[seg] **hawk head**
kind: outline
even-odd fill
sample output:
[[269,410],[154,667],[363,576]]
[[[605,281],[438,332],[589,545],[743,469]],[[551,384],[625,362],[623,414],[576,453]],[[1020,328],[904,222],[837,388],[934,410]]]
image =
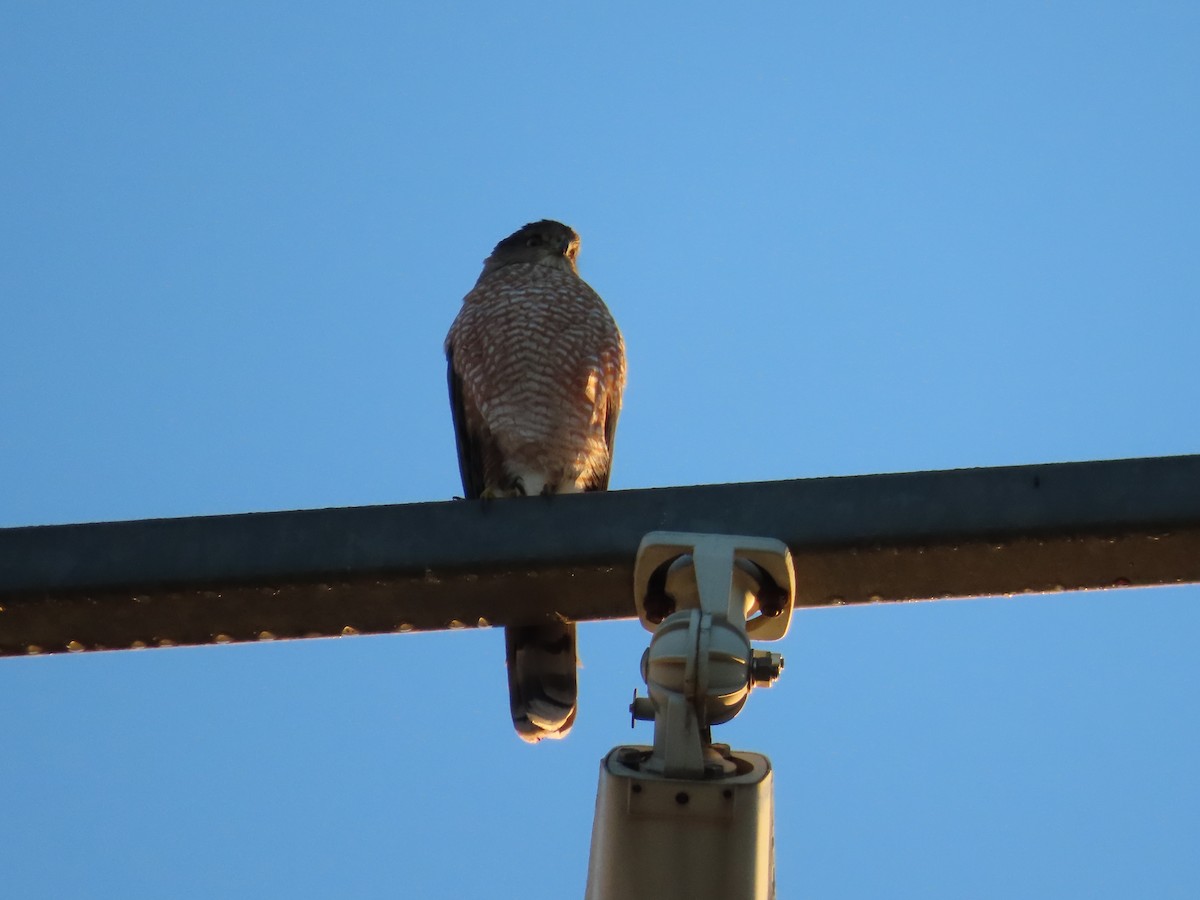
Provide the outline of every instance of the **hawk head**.
[[580,237],[572,228],[554,220],[544,220],[528,224],[498,243],[484,264],[483,277],[500,268],[515,263],[542,263],[564,267],[576,273],[576,259],[580,244]]

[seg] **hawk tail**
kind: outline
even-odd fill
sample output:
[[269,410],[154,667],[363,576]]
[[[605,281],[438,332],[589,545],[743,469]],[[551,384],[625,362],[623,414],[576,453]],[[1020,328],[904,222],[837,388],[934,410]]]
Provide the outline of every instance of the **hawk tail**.
[[511,713],[515,729],[522,740],[535,743],[545,738],[561,739],[570,731],[576,717],[577,676],[576,628],[575,623],[556,623],[543,625],[507,627],[505,632]]

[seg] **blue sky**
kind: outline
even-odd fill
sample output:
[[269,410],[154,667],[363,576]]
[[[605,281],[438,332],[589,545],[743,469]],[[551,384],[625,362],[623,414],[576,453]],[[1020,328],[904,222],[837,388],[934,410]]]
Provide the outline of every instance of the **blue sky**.
[[[582,232],[581,270],[623,325],[631,362],[613,489],[1200,452],[1196,366],[1200,275],[1200,10],[1193,4],[1047,3],[597,4],[518,12],[492,4],[3,4],[0,9],[0,299],[0,526],[439,500],[459,491],[440,342],[490,246],[527,220],[559,217]],[[583,628],[582,718],[567,742],[528,748],[509,732],[499,631],[0,660],[0,717],[5,733],[0,865],[12,897],[581,896],[599,759],[613,745],[651,739],[626,724],[644,633],[625,621]],[[775,761],[780,895],[831,898],[1192,898],[1200,891],[1196,632],[1200,589],[1182,588],[803,612],[784,645],[787,673],[718,735]]]

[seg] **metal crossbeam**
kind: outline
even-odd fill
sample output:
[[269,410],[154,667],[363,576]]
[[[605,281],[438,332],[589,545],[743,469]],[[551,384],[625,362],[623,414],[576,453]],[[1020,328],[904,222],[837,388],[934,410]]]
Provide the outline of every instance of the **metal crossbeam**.
[[1200,456],[1175,457],[656,489],[488,502],[464,501],[93,524],[0,529],[0,655],[415,631],[510,623],[557,615],[576,620],[625,618],[634,615],[631,590],[635,552],[642,535],[655,529],[761,535],[781,538],[795,555],[801,606],[813,606],[1200,582]]

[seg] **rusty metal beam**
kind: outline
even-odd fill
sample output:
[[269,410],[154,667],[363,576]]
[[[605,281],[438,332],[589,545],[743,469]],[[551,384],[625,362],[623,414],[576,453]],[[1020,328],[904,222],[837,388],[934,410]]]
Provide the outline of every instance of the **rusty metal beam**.
[[482,502],[466,501],[93,524],[0,529],[0,655],[427,630],[509,623],[557,614],[576,620],[630,618],[633,557],[643,534],[658,529],[767,535],[783,539],[795,554],[802,606],[813,606],[1200,582],[1200,456],[1174,457],[688,487]]

